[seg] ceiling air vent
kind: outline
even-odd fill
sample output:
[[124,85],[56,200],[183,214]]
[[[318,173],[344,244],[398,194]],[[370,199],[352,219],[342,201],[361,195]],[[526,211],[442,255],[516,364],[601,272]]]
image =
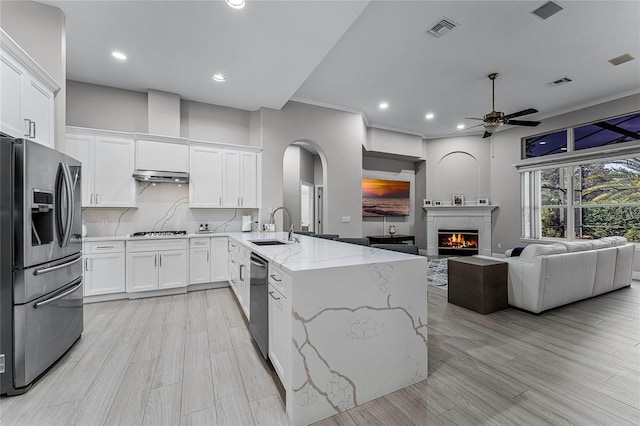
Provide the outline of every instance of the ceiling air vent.
[[447,34],[457,27],[458,25],[448,18],[444,18],[439,22],[435,25],[426,31],[426,33],[436,38],[439,38]]
[[564,9],[559,5],[551,0],[540,7],[533,11],[531,13],[541,19],[545,20],[554,15]]
[[631,54],[627,53],[622,55],[615,58],[609,60],[608,62],[615,66],[628,62],[634,59],[635,59]]
[[567,77],[563,77],[563,78],[556,80],[552,82],[547,83],[548,86],[554,87],[562,85],[570,82],[573,81],[571,78]]

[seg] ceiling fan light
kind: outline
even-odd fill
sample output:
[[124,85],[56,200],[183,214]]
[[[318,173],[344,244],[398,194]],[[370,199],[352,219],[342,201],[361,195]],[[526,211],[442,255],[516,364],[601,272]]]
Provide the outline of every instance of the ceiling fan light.
[[486,131],[491,134],[495,133],[502,124],[503,123],[486,123],[485,126],[484,125]]

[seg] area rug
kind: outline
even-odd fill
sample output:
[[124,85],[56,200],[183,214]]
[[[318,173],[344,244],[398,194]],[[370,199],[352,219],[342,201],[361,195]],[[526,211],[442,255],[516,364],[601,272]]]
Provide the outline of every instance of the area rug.
[[447,289],[448,277],[447,273],[448,259],[429,259],[428,262],[427,280],[429,285],[446,290]]

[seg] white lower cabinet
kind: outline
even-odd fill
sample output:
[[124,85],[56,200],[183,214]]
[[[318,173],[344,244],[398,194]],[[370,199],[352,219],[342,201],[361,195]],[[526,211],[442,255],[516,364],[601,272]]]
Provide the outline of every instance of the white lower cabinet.
[[268,316],[269,320],[268,333],[269,358],[282,383],[286,386],[289,369],[289,353],[291,338],[291,314],[288,299],[286,295],[290,286],[290,279],[288,275],[284,273],[276,266],[270,263],[269,268],[268,305]]
[[226,281],[228,278],[228,265],[229,261],[228,244],[228,239],[225,237],[211,237],[211,270],[210,272],[211,276],[210,280],[213,282]]
[[241,246],[240,244],[232,240],[229,240],[229,282],[248,322],[250,318],[250,272],[249,268],[250,258],[250,251]]
[[94,296],[121,293],[125,292],[125,253],[123,241],[106,241],[102,242],[91,242],[85,243],[83,248],[84,256],[84,296]]
[[184,287],[188,284],[187,239],[168,239],[164,240],[127,241],[126,288],[127,292],[139,292],[180,287]]
[[228,280],[229,256],[227,243],[228,239],[225,237],[192,238],[190,243],[189,276],[189,283],[192,284],[226,281]]

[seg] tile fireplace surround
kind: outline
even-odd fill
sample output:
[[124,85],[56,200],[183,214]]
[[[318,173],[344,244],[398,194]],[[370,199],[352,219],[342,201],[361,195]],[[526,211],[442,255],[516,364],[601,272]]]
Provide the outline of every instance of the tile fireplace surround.
[[438,256],[438,229],[445,229],[470,230],[478,230],[479,247],[478,248],[480,255],[491,256],[491,242],[492,210],[498,207],[494,205],[488,206],[489,205],[475,206],[444,206],[422,207],[427,213],[427,254],[431,256]]

